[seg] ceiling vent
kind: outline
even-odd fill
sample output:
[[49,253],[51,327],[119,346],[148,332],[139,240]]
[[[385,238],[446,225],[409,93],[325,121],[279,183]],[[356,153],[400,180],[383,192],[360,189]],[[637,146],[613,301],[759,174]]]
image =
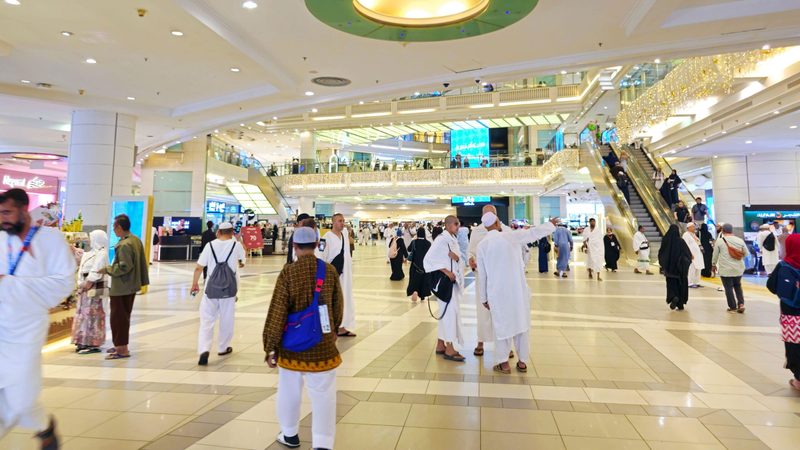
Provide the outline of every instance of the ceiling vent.
[[316,77],[310,81],[315,84],[327,87],[343,87],[351,84],[351,80],[340,77],[324,76],[322,77]]

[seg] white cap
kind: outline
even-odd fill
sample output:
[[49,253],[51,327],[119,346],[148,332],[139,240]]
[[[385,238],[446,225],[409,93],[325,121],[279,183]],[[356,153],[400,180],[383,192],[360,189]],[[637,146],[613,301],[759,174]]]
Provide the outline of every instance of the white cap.
[[296,244],[303,244],[316,243],[318,239],[317,232],[313,229],[309,227],[301,227],[296,229],[293,235],[293,242]]
[[491,212],[487,212],[482,216],[481,221],[484,227],[488,228],[489,227],[493,225],[497,222],[498,218],[495,214]]
[[233,225],[229,222],[224,222],[219,225],[218,230],[224,230],[233,229]]

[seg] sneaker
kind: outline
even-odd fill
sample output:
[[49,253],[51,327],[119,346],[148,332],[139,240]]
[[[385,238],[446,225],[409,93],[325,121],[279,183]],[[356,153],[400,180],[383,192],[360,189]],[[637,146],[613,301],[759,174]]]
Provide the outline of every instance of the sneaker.
[[208,363],[209,356],[209,352],[204,352],[202,353],[201,353],[198,361],[198,365],[202,366],[206,366]]
[[292,448],[297,448],[301,446],[300,442],[299,435],[288,437],[281,432],[277,435],[276,440],[277,442],[287,447]]

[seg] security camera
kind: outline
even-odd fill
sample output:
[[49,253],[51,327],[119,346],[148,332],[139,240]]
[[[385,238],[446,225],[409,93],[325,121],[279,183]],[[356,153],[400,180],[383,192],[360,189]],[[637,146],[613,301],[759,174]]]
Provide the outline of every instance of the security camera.
[[475,79],[476,84],[478,84],[482,81],[480,79]]
[[143,17],[146,15],[147,11],[147,10],[143,8],[139,8],[138,10],[137,8],[137,13],[139,17]]
[[444,88],[448,88],[450,85],[450,83],[448,82],[444,82],[443,84]]

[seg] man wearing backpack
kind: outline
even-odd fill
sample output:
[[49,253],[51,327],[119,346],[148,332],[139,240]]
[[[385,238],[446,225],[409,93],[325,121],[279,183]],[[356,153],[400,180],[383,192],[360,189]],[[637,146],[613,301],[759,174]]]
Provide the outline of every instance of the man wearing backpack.
[[728,305],[727,312],[732,313],[744,313],[745,309],[741,281],[745,268],[744,260],[749,251],[744,241],[740,238],[733,235],[733,228],[731,224],[727,223],[722,226],[722,233],[715,243],[712,259],[712,270],[719,273],[722,281]]
[[202,251],[195,269],[191,291],[192,295],[196,295],[199,291],[199,280],[204,268],[208,267],[208,278],[205,284],[205,291],[200,306],[200,326],[198,340],[199,365],[203,366],[207,365],[212,342],[215,323],[219,318],[218,355],[223,356],[232,353],[233,349],[229,345],[233,337],[234,315],[234,309],[238,288],[236,273],[238,269],[244,267],[245,252],[241,244],[233,238],[233,225],[224,221],[218,228],[217,239],[210,242]]

